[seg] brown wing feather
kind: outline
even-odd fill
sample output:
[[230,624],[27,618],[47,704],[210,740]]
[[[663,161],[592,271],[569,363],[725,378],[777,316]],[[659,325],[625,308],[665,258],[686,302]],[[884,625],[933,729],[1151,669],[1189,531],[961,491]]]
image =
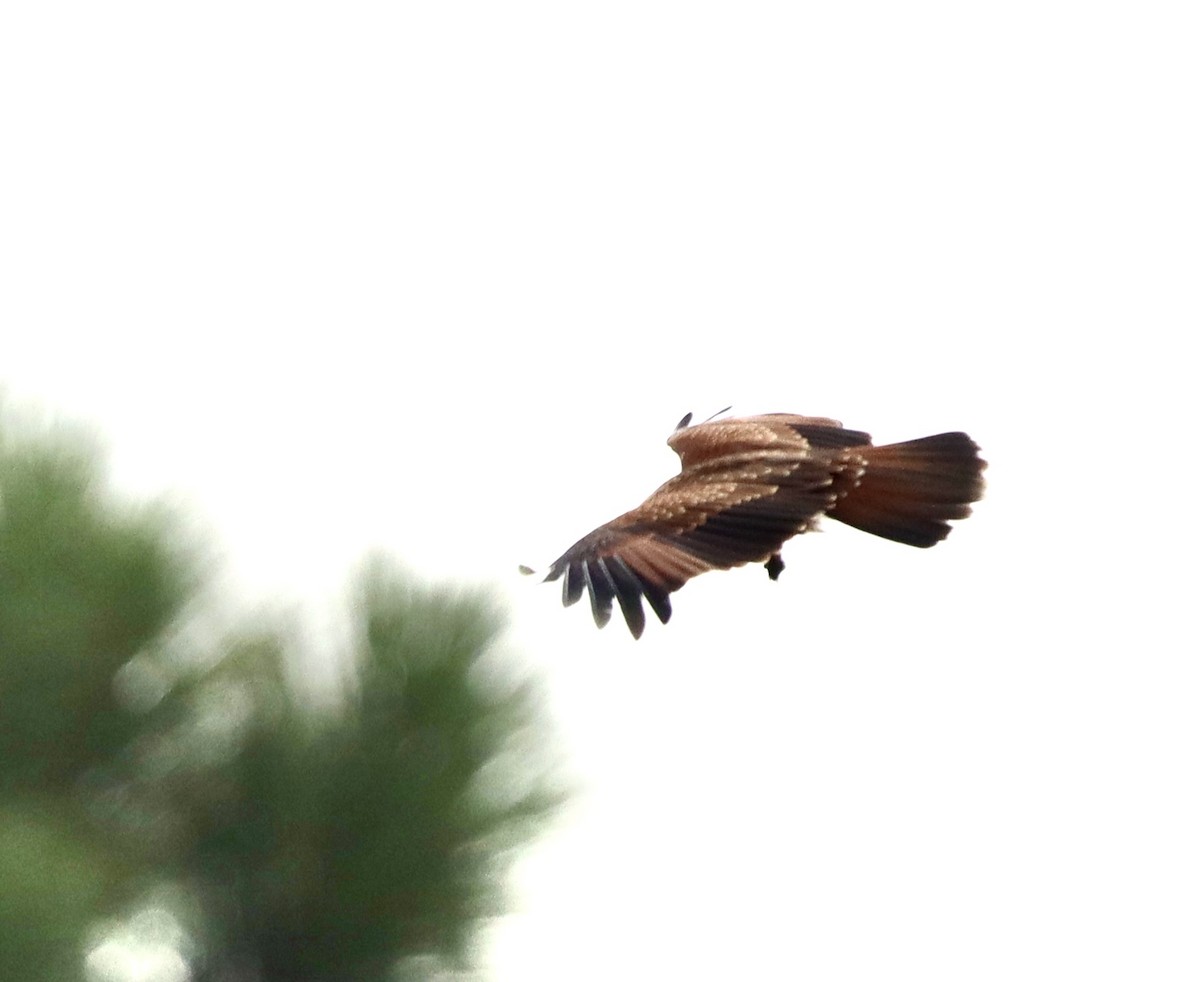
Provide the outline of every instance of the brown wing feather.
[[641,603],[643,596],[664,624],[671,615],[669,594],[693,577],[707,571],[767,561],[788,538],[807,529],[815,516],[830,506],[835,498],[828,458],[813,459],[804,445],[765,461],[736,460],[732,468],[714,469],[711,460],[701,473],[686,472],[666,483],[639,507],[597,529],[568,549],[550,568],[546,580],[564,578],[563,605],[577,603],[586,588],[598,627],[608,623],[616,599],[633,636],[640,637],[645,621]]
[[716,462],[725,467],[730,457],[751,455],[757,458],[763,454],[793,454],[814,449],[828,449],[870,445],[872,439],[866,432],[844,429],[839,421],[828,418],[779,413],[714,421],[676,431],[666,442],[679,454],[684,471]]

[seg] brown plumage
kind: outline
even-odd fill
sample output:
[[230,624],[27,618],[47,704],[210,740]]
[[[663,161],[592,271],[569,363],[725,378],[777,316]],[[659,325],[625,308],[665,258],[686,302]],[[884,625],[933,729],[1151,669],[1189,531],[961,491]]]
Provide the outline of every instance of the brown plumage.
[[787,539],[812,529],[821,514],[879,536],[925,549],[949,535],[948,521],[965,518],[982,493],[984,463],[975,444],[961,431],[875,448],[867,433],[845,429],[835,420],[786,414],[773,414],[720,420],[689,427],[690,413],[667,441],[680,457],[683,469],[636,508],[589,533],[551,565],[546,581],[563,578],[563,604],[573,605],[587,588],[595,620],[601,628],[609,621],[615,598],[635,639],[644,629],[643,596],[664,625],[672,614],[669,595],[691,578],[707,571],[763,562],[772,581],[784,569],[779,550]]

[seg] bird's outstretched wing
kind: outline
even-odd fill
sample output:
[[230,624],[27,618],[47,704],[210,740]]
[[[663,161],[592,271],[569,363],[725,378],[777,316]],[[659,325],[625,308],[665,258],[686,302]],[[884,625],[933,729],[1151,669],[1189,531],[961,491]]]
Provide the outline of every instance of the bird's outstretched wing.
[[634,638],[644,630],[643,596],[663,624],[671,615],[669,594],[700,573],[771,560],[786,540],[808,528],[836,499],[834,477],[848,465],[835,463],[824,447],[854,445],[870,441],[865,434],[843,430],[832,420],[780,416],[718,421],[676,431],[668,442],[680,454],[684,471],[661,487],[640,506],[597,529],[568,549],[550,568],[546,580],[563,579],[563,604],[575,604],[587,588],[597,625],[608,623],[616,599]]

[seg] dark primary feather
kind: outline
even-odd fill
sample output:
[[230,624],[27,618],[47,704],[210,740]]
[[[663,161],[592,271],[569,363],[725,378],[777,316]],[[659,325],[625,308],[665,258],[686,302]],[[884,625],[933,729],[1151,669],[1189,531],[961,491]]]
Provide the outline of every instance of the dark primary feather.
[[623,615],[631,632],[636,637],[640,637],[645,625],[645,616],[641,601],[644,590],[642,583],[619,556],[614,555],[607,560],[606,564],[609,569]]
[[610,619],[612,610],[612,602],[616,592],[603,557],[595,557],[583,563],[583,575],[589,591],[594,619],[598,627],[604,627]]
[[608,624],[615,599],[634,638],[641,636],[645,627],[644,598],[664,625],[671,616],[670,594],[700,573],[762,561],[774,580],[784,567],[778,551],[786,540],[811,528],[821,513],[885,538],[923,547],[934,544],[950,532],[947,521],[965,517],[982,493],[984,463],[965,434],[954,433],[875,448],[865,432],[844,429],[835,419],[780,414],[720,420],[689,427],[690,413],[667,441],[681,458],[682,469],[641,504],[579,540],[551,566],[546,580],[563,579],[563,605],[575,604],[587,589],[597,626]]

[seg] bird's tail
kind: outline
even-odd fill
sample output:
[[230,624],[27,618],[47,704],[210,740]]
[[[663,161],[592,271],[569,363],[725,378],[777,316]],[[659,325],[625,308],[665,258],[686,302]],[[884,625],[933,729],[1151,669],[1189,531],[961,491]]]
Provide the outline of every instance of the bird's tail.
[[827,516],[864,531],[905,544],[925,548],[936,544],[950,533],[949,521],[968,517],[971,503],[980,499],[985,485],[981,474],[987,463],[978,457],[978,446],[964,433],[952,432],[885,446],[853,448],[866,464],[856,482],[849,481],[838,491],[841,495]]

